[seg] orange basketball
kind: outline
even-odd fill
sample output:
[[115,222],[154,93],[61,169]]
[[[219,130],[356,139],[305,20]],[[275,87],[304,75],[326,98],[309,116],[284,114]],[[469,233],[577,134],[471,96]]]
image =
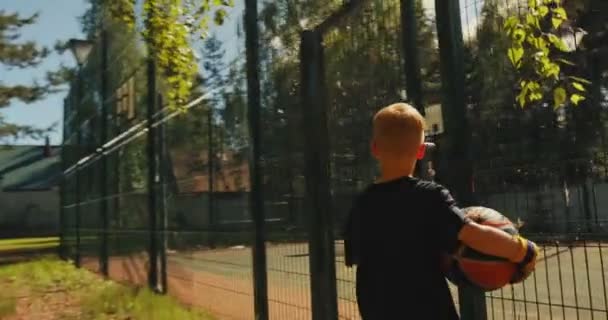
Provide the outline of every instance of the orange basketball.
[[[506,259],[487,255],[474,250],[462,244],[455,254],[447,259],[444,269],[449,280],[458,285],[473,285],[485,291],[490,291],[498,289],[509,284],[517,271],[516,265]],[[470,207],[464,209],[465,215],[473,221],[479,224],[498,228],[512,235],[517,235],[518,231],[515,225],[507,218],[495,210],[483,207]]]

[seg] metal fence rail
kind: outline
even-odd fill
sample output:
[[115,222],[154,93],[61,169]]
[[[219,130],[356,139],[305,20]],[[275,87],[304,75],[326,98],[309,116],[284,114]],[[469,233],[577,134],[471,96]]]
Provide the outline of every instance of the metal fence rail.
[[[61,254],[68,260],[106,276],[168,294],[191,306],[207,309],[222,319],[359,319],[355,291],[356,269],[345,268],[340,228],[356,193],[373,180],[378,170],[368,150],[372,114],[384,105],[405,99],[427,115],[428,135],[438,146],[438,152],[420,166],[419,174],[447,185],[462,203],[489,206],[524,224],[522,233],[543,246],[537,271],[523,283],[485,294],[451,288],[463,319],[608,319],[608,243],[608,149],[605,143],[608,72],[592,74],[594,95],[581,108],[555,112],[551,108],[513,109],[513,73],[509,68],[501,26],[505,16],[523,11],[520,1],[490,0],[431,1],[422,0],[270,1],[237,0],[224,25],[211,30],[210,38],[194,44],[204,61],[200,81],[184,116],[163,107],[162,78],[138,43],[142,40],[119,23],[105,24],[95,48],[66,97],[63,154],[64,178],[61,189]],[[602,67],[607,59],[595,57],[595,67]],[[589,58],[582,52],[574,53],[582,60]]]

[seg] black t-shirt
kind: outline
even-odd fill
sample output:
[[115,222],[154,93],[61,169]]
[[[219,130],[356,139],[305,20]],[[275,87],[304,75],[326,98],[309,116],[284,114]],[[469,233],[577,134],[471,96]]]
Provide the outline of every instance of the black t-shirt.
[[405,177],[395,180],[371,185],[357,197],[347,220],[344,231],[346,265],[357,265],[357,298],[360,312],[364,320],[408,319],[425,320],[450,320],[458,318],[448,286],[441,270],[441,254],[454,251],[458,243],[458,233],[467,221],[447,189],[435,183],[424,181],[409,177]]

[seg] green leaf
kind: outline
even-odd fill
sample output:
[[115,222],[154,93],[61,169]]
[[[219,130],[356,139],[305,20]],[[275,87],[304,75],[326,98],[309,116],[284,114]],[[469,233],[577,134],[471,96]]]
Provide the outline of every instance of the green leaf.
[[[539,53],[538,54],[538,58],[537,60],[540,65],[541,69],[541,72],[546,72],[550,67],[551,62],[547,57],[546,55]],[[546,74],[544,74],[542,75],[546,76]]]
[[568,18],[567,14],[564,8],[560,7],[553,9],[553,14],[559,18],[563,20],[567,20]]
[[202,2],[202,4],[196,12],[197,17],[198,16],[201,16],[209,11],[211,7],[210,4],[209,0],[206,0]]
[[576,106],[578,106],[580,102],[586,99],[584,96],[577,94],[573,94],[572,96],[571,94],[570,101]]
[[514,16],[511,16],[506,20],[504,25],[504,29],[507,30],[508,34],[510,34],[513,28],[519,24],[519,20],[518,17]]
[[532,91],[538,91],[540,88],[540,84],[538,82],[534,81],[530,81],[528,84],[529,89]]
[[524,54],[524,50],[522,46],[515,48],[509,48],[508,52],[508,56],[513,66],[518,69],[521,65],[521,61]]
[[554,28],[557,29],[560,27],[564,20],[560,18],[554,17],[553,16],[551,20]]
[[514,41],[518,43],[522,43],[525,40],[526,36],[526,31],[522,28],[518,28],[514,30],[513,33],[512,37]]
[[201,31],[204,31],[208,29],[209,25],[209,17],[207,16],[202,16],[199,22],[199,27]]
[[529,8],[536,8],[538,4],[537,5],[537,0],[528,0],[528,4]]
[[561,70],[560,66],[554,63],[551,63],[548,70],[547,75],[547,77],[554,77],[555,80],[559,80],[559,74]]
[[541,91],[537,91],[533,93],[531,93],[529,97],[530,101],[538,101],[542,100],[543,96],[543,93]]
[[592,82],[586,79],[574,76],[569,76],[569,78],[578,82],[583,83],[587,85],[591,85],[592,83]]
[[573,82],[572,85],[576,90],[584,92],[586,91],[585,87],[580,83],[576,82]]
[[522,90],[517,96],[516,98],[521,108],[524,108],[526,103],[526,101],[527,89],[526,91]]
[[226,10],[222,9],[217,9],[214,16],[214,22],[218,25],[222,25],[224,22],[225,18],[227,15],[227,14]]
[[549,34],[548,37],[549,41],[554,45],[554,47],[561,51],[566,52],[570,51],[568,47],[562,39],[557,36],[553,34]]
[[543,5],[538,7],[538,12],[540,16],[544,18],[549,12],[549,8],[547,6]]
[[565,89],[561,87],[557,87],[553,92],[554,100],[554,107],[557,108],[561,107],[565,102],[567,98],[567,94]]
[[540,23],[538,17],[535,16],[531,14],[527,14],[526,19],[526,23],[530,26],[538,28],[540,28]]
[[549,49],[547,41],[542,37],[538,37],[540,38],[533,38],[536,39],[533,44],[538,49],[542,52],[544,56],[550,55],[549,54]]

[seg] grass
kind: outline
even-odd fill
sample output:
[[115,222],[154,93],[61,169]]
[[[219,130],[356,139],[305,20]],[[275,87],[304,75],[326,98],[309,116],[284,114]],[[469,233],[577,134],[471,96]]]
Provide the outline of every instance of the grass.
[[35,250],[48,249],[55,248],[59,246],[59,237],[45,237],[43,238],[26,238],[8,239],[4,239],[0,240],[0,252],[15,251],[28,251]]
[[38,243],[59,242],[59,237],[37,237],[35,238],[24,238],[4,239],[0,239],[0,247],[2,246],[17,245],[25,244]]
[[14,313],[16,308],[16,299],[11,297],[3,297],[1,293],[0,296],[0,319],[1,319]]
[[[97,275],[81,269],[75,269],[72,264],[51,257],[33,261],[0,267],[0,319],[27,315],[32,320],[38,315],[51,313],[58,319],[74,320],[79,319],[144,319],[148,320],[181,319],[187,320],[194,319],[210,320],[214,319],[210,315],[190,310],[184,307],[171,297],[154,294],[149,290],[130,287],[102,279]],[[25,315],[16,314],[18,310]]]

